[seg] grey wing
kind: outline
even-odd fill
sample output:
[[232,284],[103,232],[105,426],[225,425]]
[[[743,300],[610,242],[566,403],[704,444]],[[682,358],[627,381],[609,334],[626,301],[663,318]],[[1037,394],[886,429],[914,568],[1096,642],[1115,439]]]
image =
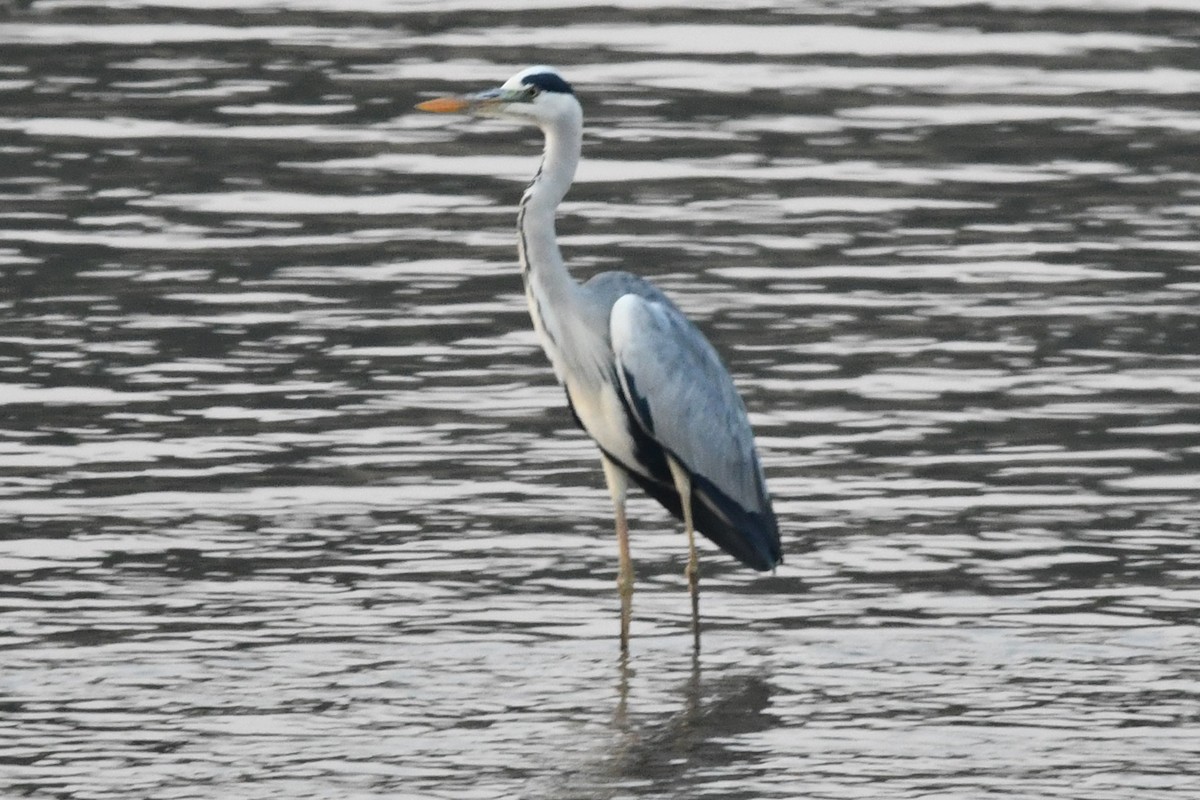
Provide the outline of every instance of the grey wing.
[[692,474],[697,528],[739,559],[759,569],[769,569],[780,561],[778,531],[745,407],[728,372],[712,346],[679,310],[667,301],[630,293],[617,298],[610,315],[610,334],[622,396],[639,427]]

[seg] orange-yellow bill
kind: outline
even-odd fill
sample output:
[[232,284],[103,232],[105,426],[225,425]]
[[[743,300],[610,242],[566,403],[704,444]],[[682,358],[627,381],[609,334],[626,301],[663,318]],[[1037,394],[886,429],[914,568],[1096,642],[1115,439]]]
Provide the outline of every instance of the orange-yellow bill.
[[466,98],[450,96],[436,98],[416,104],[416,109],[429,112],[440,113],[452,113],[466,110],[470,104]]

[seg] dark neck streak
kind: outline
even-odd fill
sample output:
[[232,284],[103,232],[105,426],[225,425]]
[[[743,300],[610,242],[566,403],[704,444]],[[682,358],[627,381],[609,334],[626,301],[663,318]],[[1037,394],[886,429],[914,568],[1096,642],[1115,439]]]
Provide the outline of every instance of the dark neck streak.
[[522,197],[518,214],[518,241],[521,269],[534,326],[561,383],[577,376],[579,365],[575,363],[584,343],[574,340],[586,326],[580,325],[585,309],[580,288],[567,269],[558,246],[555,233],[557,208],[569,188],[579,156],[580,138],[578,120],[568,117],[543,129],[546,138],[543,156],[535,175]]
[[543,338],[543,346],[561,380],[563,376],[559,353],[562,341],[561,314],[570,314],[574,299],[574,282],[563,264],[555,238],[555,208],[546,206],[545,197],[541,195],[544,163],[544,158],[521,200],[518,213],[518,243],[520,266],[530,310],[536,329]]

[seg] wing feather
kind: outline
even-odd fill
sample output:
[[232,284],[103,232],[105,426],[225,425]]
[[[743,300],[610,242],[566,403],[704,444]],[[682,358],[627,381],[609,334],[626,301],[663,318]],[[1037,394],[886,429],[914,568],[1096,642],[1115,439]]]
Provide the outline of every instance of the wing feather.
[[[697,527],[720,545],[749,563],[768,569],[779,561],[778,531],[744,404],[715,349],[684,315],[668,301],[629,293],[615,300],[610,317],[610,334],[622,396],[639,427],[690,472],[697,497],[709,507],[697,516]],[[712,518],[706,531],[700,519]],[[737,552],[750,543],[749,555]]]

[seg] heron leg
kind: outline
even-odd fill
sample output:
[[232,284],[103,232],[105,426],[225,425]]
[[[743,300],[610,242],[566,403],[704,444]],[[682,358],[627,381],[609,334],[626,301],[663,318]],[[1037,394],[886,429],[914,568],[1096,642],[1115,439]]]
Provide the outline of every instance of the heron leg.
[[623,468],[614,462],[606,455],[602,454],[602,463],[607,484],[613,502],[619,561],[618,586],[621,605],[620,646],[622,654],[628,654],[629,633],[634,576],[628,538],[628,529],[625,510],[625,503],[628,486],[628,477]]
[[699,601],[699,566],[692,515],[691,494],[691,480],[687,470],[668,454],[668,462],[676,489],[680,498],[685,527],[688,539],[689,555],[685,573],[688,581],[692,610],[692,626],[695,650],[699,652],[700,642]]

